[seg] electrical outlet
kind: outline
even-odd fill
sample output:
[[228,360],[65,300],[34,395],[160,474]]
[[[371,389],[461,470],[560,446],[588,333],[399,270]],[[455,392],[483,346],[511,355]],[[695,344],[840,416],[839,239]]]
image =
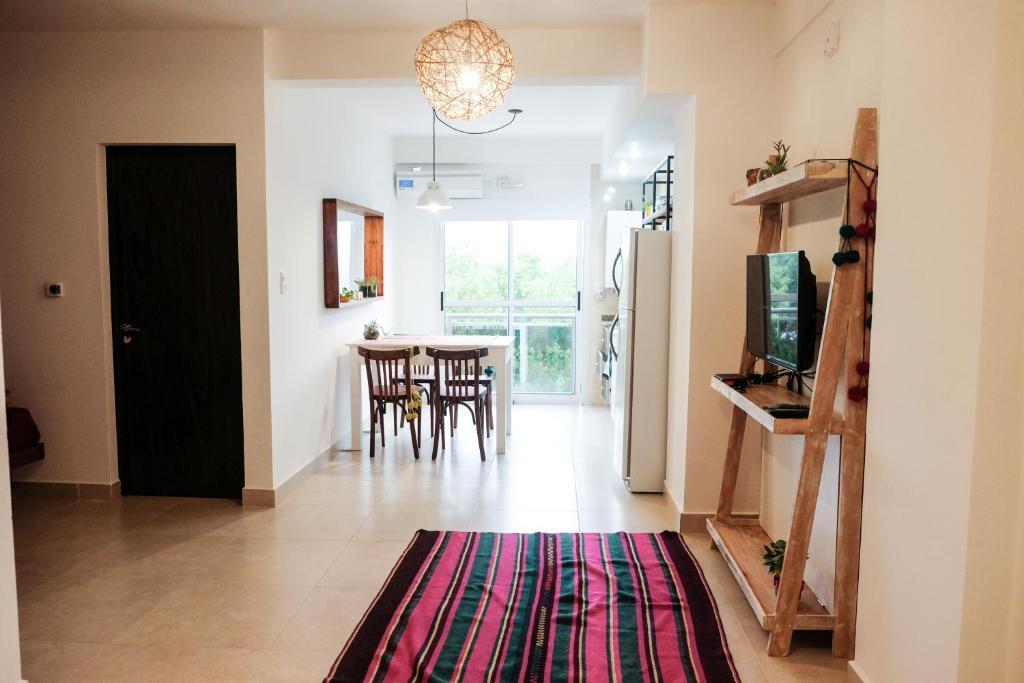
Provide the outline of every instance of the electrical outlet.
[[44,294],[48,297],[55,298],[64,296],[63,282],[58,281],[52,281],[45,284]]
[[825,43],[824,55],[827,57],[832,57],[838,52],[839,48],[840,26],[839,22],[833,22],[830,27],[830,31],[826,38]]

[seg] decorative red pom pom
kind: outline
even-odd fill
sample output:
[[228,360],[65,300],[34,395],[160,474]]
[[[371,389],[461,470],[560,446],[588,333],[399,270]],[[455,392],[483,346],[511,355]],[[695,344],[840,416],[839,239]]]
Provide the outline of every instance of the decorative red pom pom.
[[868,234],[871,227],[866,221],[857,225],[855,229],[855,233],[857,237],[861,238],[865,238]]
[[863,206],[864,210],[868,213],[875,213],[877,206],[877,202],[873,199],[868,199],[864,201]]
[[870,369],[870,365],[868,361],[861,361],[856,364],[856,370],[859,375],[865,376],[869,374]]
[[866,399],[867,393],[866,388],[861,386],[855,386],[848,389],[848,399],[854,402],[860,402]]

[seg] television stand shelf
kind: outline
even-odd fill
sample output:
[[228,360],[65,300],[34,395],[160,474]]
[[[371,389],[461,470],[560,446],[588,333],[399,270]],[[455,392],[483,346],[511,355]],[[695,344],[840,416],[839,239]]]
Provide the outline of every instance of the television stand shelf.
[[[752,608],[763,629],[771,630],[775,624],[776,593],[771,575],[766,572],[761,560],[762,548],[771,542],[769,535],[752,519],[734,519],[725,523],[709,518],[706,522],[707,529]],[[804,583],[796,615],[794,628],[800,630],[832,630],[835,621],[810,588]]]
[[[786,435],[805,435],[808,430],[809,418],[783,419],[774,417],[762,408],[766,405],[784,403],[811,405],[808,397],[789,390],[783,386],[775,384],[751,384],[742,392],[738,391],[716,378],[712,378],[711,387],[721,394],[772,433]],[[830,434],[843,434],[843,415],[834,413],[829,429]]]
[[848,181],[848,164],[845,160],[809,160],[793,168],[760,181],[732,194],[729,201],[733,205],[746,205],[779,204],[817,193],[845,186]]
[[[775,657],[789,654],[794,629],[832,630],[832,654],[837,657],[854,657],[861,532],[866,422],[866,393],[846,401],[841,414],[836,411],[836,395],[842,379],[847,387],[862,387],[858,367],[869,360],[870,329],[867,324],[867,302],[872,282],[873,254],[868,235],[854,235],[842,241],[840,250],[855,250],[861,258],[833,269],[811,399],[776,385],[751,385],[742,393],[714,379],[710,386],[733,404],[716,516],[706,524],[714,547],[718,547],[763,627],[769,631],[768,654]],[[868,224],[871,190],[877,178],[877,109],[859,109],[849,159],[817,159],[748,186],[730,196],[732,205],[759,205],[758,254],[779,252],[782,244],[782,203],[841,186],[847,186],[845,224]],[[762,562],[762,547],[772,540],[758,524],[742,523],[734,517],[733,507],[748,416],[772,433],[804,436],[799,478],[778,590]],[[826,446],[831,435],[840,435],[834,589],[829,611],[824,609],[803,581],[824,466]],[[761,407],[771,403],[809,404],[809,416],[801,419],[774,419]],[[757,362],[744,341],[738,373],[749,376]],[[864,173],[871,175],[871,184],[850,182],[854,165],[862,182]]]

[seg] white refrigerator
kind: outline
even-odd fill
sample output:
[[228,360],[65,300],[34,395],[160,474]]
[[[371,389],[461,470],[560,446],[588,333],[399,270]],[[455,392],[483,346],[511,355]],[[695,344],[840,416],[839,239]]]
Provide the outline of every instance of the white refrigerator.
[[662,492],[665,477],[668,385],[669,304],[671,269],[671,232],[631,229],[623,234],[620,264],[616,279],[620,283],[618,318],[611,331],[615,361],[611,408],[614,425],[614,458],[616,468],[631,492]]

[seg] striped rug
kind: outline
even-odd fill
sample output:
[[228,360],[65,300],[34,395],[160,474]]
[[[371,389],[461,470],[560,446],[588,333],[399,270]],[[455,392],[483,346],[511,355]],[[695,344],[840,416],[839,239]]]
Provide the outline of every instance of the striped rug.
[[725,639],[715,604],[699,566],[678,534],[666,531],[658,534],[512,534],[418,531],[336,661],[325,681],[498,681],[739,682]]

